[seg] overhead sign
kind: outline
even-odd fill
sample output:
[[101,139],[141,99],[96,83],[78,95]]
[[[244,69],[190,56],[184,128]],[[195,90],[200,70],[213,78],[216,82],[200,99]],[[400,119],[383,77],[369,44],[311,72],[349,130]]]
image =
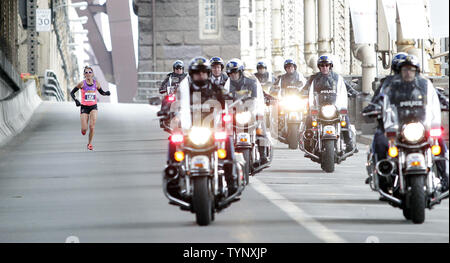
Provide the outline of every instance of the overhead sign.
[[36,31],[39,32],[46,32],[51,31],[51,9],[36,9]]
[[377,18],[376,1],[374,0],[363,1],[357,0],[350,0],[350,7],[351,17],[354,35],[355,43],[358,44],[371,44],[377,42]]

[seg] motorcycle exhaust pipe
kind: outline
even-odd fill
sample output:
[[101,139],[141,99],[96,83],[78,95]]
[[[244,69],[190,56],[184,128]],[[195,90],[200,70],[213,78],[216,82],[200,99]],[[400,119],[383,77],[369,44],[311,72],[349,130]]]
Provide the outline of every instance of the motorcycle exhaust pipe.
[[378,161],[376,165],[376,169],[377,173],[381,176],[389,176],[393,174],[396,167],[396,164],[392,161],[385,159],[384,160]]

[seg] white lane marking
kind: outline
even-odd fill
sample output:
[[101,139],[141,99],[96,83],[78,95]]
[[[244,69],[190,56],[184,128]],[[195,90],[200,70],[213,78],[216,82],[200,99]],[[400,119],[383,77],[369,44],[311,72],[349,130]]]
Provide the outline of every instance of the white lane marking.
[[303,177],[285,176],[274,176],[260,175],[259,178],[266,179],[309,179],[330,180],[343,180],[340,178],[335,178],[317,177]]
[[[380,201],[380,204],[355,204],[335,203],[327,203],[309,202],[306,198],[304,201],[298,202],[299,201],[294,201],[294,203],[303,204],[301,205],[320,206],[329,206],[334,207],[338,206],[349,207],[355,207],[374,208],[381,208],[385,209],[387,206],[382,204]],[[322,217],[320,216],[314,216],[312,217],[317,218]],[[328,199],[331,201],[333,201],[333,199]],[[326,201],[327,200],[323,201],[326,202]]]
[[[330,184],[324,183],[317,184],[313,184],[298,182],[265,182],[265,184],[269,185],[273,185],[287,187],[302,187],[306,186],[307,187],[318,187],[322,189],[323,189],[324,186],[330,186]],[[344,188],[352,188],[367,189],[367,186],[362,185],[334,184],[332,185]]]
[[[364,218],[346,217],[336,217],[336,215],[310,215],[313,217],[317,219],[326,219],[345,220],[356,220],[354,221],[361,220],[368,220],[368,218]],[[446,219],[426,219],[426,222],[433,223],[444,223],[448,224],[450,220]],[[394,220],[396,219],[383,218],[385,219],[380,219],[383,220]],[[407,224],[408,220],[407,222],[405,218],[405,224]],[[373,219],[376,220],[380,220],[378,219]]]
[[352,197],[350,196],[365,197],[374,197],[374,195],[364,194],[350,194],[332,193],[298,193],[298,191],[294,192],[287,192],[284,194],[288,194],[292,196],[347,196]]
[[383,234],[402,235],[409,235],[428,236],[434,236],[445,237],[449,237],[449,234],[441,233],[432,233],[422,232],[424,233],[416,232],[404,232],[384,231],[368,231],[360,230],[362,231],[356,230],[345,230],[333,229],[334,232],[345,233],[365,234]]
[[263,195],[286,213],[293,219],[298,223],[303,226],[307,229],[313,234],[320,239],[326,242],[335,243],[345,243],[346,241],[324,226],[317,221],[293,203],[288,200],[280,194],[274,191],[262,182],[256,178],[252,178],[250,185],[257,191]]

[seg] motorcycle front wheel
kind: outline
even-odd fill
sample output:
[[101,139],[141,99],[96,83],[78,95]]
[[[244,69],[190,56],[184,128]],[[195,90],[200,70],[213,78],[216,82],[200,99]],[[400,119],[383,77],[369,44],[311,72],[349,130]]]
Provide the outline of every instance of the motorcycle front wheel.
[[321,155],[321,167],[325,172],[329,173],[334,172],[335,168],[334,156],[335,154],[334,140],[324,140],[323,142],[324,148],[323,146],[323,151]]
[[289,149],[297,149],[299,144],[298,135],[298,124],[289,124],[288,129],[288,134],[287,138],[289,147]]
[[424,185],[425,183],[425,176],[412,176],[410,179],[411,192],[410,193],[410,208],[409,206],[411,220],[416,224],[422,224],[425,220],[425,215],[426,201]]
[[240,149],[242,150],[237,151],[242,153],[245,160],[245,164],[243,168],[245,183],[245,185],[248,185],[249,181],[249,176],[251,172],[251,164],[252,166],[251,159],[251,149]]
[[209,225],[213,219],[213,196],[210,190],[209,183],[210,185],[210,178],[204,176],[200,177],[193,177],[193,195],[192,200],[193,206],[196,216],[196,221],[198,225],[203,226]]

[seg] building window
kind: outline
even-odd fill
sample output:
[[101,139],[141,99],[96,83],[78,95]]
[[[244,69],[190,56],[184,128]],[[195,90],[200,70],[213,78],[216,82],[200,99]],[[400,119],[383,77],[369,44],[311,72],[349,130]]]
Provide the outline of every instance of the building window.
[[216,32],[218,27],[217,24],[217,0],[205,0],[204,14],[205,16],[204,27],[204,31],[207,33],[214,33]]
[[199,12],[200,34],[200,39],[214,39],[219,37],[220,32],[220,25],[219,27],[220,20],[220,16],[219,9],[220,11],[221,0],[199,0]]

